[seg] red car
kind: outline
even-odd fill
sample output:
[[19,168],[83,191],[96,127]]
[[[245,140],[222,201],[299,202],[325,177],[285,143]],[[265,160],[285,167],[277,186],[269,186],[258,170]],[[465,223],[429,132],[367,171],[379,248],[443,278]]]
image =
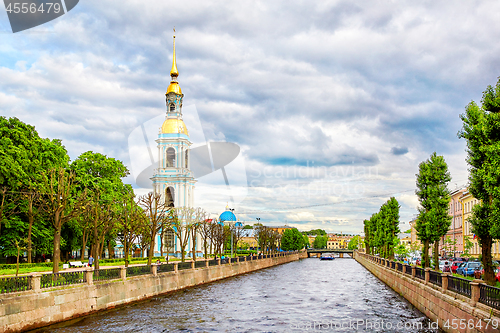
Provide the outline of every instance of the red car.
[[451,267],[452,272],[456,274],[457,268],[458,268],[460,264],[465,263],[462,261],[453,261]]

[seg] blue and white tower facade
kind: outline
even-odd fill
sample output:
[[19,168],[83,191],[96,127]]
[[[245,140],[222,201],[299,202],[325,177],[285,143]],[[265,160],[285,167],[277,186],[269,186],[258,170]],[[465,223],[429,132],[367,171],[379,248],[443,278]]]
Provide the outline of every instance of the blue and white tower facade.
[[176,64],[175,39],[174,34],[173,59],[172,68],[170,73],[171,80],[166,92],[166,117],[159,131],[157,142],[159,164],[152,177],[153,189],[156,193],[160,193],[167,204],[171,207],[193,207],[194,203],[194,189],[196,181],[190,169],[190,153],[189,149],[192,144],[189,138],[189,133],[185,124],[182,118],[182,111],[183,95],[177,79],[179,74]]

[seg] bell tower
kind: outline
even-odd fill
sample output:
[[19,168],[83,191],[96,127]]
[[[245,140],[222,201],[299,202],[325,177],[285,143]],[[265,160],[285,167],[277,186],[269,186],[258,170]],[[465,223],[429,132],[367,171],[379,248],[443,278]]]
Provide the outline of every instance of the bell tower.
[[161,127],[156,141],[158,149],[159,164],[152,178],[154,191],[161,194],[163,199],[170,207],[192,207],[194,204],[194,185],[196,182],[190,169],[190,147],[192,144],[189,138],[189,133],[185,124],[182,118],[182,104],[184,96],[178,82],[179,73],[177,67],[176,60],[175,35],[174,33],[172,67],[170,73],[171,78],[170,83],[165,94],[166,98],[166,113],[165,120]]

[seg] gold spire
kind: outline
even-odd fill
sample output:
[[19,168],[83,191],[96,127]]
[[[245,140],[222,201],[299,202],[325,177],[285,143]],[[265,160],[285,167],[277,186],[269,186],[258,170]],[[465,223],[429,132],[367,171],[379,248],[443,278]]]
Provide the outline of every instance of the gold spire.
[[180,87],[177,81],[177,78],[179,74],[177,69],[176,62],[175,40],[175,28],[174,26],[173,45],[173,57],[172,68],[170,73],[171,77],[171,80],[169,85],[167,89],[166,95],[172,92],[178,95],[182,95],[182,92]]
[[176,77],[179,75],[176,64],[176,59],[175,42],[175,28],[174,26],[173,44],[173,59],[172,68],[170,74],[172,77]]

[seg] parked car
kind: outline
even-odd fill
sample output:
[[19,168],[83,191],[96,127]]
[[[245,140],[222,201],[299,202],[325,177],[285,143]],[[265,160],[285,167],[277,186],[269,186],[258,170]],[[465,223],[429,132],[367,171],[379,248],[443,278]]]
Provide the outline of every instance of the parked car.
[[[495,278],[499,281],[498,279],[500,268],[500,263],[497,261],[492,261],[492,262],[494,269]],[[481,275],[484,275],[484,267],[482,267],[481,270]]]
[[465,266],[467,263],[468,262],[463,262],[459,264],[458,265],[458,266],[456,270],[456,274],[463,275],[464,275],[464,274],[463,270]]
[[474,271],[479,268],[479,269],[483,268],[480,266],[482,266],[480,262],[479,262],[473,261],[475,262],[466,262],[464,266],[459,268],[459,269],[462,268],[462,270],[461,271],[463,276],[474,276]]
[[457,273],[457,269],[460,265],[464,263],[463,261],[453,261],[451,265],[452,274],[453,273]]

